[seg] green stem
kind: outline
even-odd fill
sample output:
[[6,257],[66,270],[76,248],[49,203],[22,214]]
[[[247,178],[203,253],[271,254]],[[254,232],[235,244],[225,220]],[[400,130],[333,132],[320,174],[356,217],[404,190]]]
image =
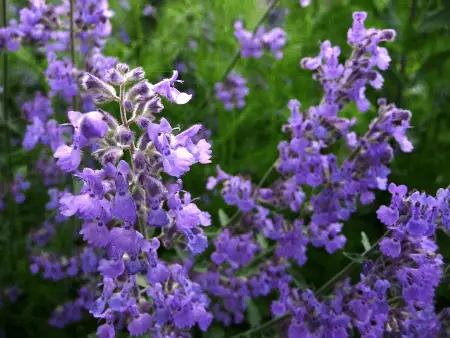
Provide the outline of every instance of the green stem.
[[[76,62],[75,45],[75,39],[74,18],[75,0],[70,0],[69,18],[70,34],[70,55],[72,64],[72,68],[77,68]],[[71,237],[75,231],[76,233],[77,225],[76,218],[72,217],[71,227],[70,232]],[[77,103],[77,95],[72,97],[72,109],[76,111],[78,110]],[[75,195],[75,181],[72,176],[71,186],[72,192]],[[74,245],[72,238],[69,243],[70,248],[69,249],[71,253]]]
[[[74,18],[74,8],[75,6],[74,1],[76,0],[70,0],[70,9],[69,13],[70,29],[70,53],[72,65],[72,67],[76,68],[76,63],[75,44],[75,39]],[[77,110],[77,95],[74,95],[72,99],[72,109]]]
[[[3,53],[3,106],[2,104],[3,112],[3,120],[6,125],[9,125],[11,121],[10,112],[7,105],[8,99],[8,56],[6,48]],[[10,157],[11,149],[11,137],[10,128],[5,128],[5,142],[7,157],[7,180],[12,180],[13,178],[12,172],[11,155]],[[7,0],[2,0],[2,26],[7,27]]]
[[[280,0],[273,0],[264,13],[258,22],[255,26],[252,33],[252,36],[254,36],[256,32],[259,27],[265,20],[273,9],[278,5],[279,1]],[[228,75],[233,69],[236,65],[237,63],[240,59],[240,48],[236,53],[232,60],[225,71],[220,79],[220,82],[223,82]],[[202,103],[196,110],[204,108],[214,95],[215,90],[211,90],[204,101]]]
[[[129,124],[127,119],[126,112],[124,104],[125,94],[125,85],[121,85],[120,88],[120,113],[121,119],[123,126],[129,130]],[[132,142],[130,145],[129,151],[130,149],[131,160],[132,158],[132,154],[134,153],[135,149],[134,145]]]
[[[321,296],[327,289],[344,276],[346,276],[347,272],[351,271],[351,269],[359,263],[352,261],[347,265],[327,282],[321,287],[316,291],[316,296]],[[376,248],[383,238],[385,238],[390,232],[390,230],[388,230],[369,248],[361,254],[362,257],[366,257],[368,255]]]

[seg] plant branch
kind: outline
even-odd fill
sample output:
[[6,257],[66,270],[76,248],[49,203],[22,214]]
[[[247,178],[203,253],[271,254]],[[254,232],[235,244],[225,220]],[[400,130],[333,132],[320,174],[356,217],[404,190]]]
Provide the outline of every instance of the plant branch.
[[[2,80],[3,84],[3,100],[2,104],[3,116],[3,123],[7,126],[9,126],[11,121],[10,111],[7,104],[8,100],[8,55],[6,49],[3,52],[3,76]],[[11,155],[11,135],[10,128],[6,127],[4,134],[5,142],[7,157],[7,179],[12,181],[13,177],[12,172]],[[7,0],[2,0],[2,27],[7,27]]]
[[[70,28],[70,55],[73,69],[74,68],[76,68],[76,63],[75,42],[75,37],[74,20],[74,16],[75,0],[70,0],[69,22]],[[74,95],[72,99],[72,106],[74,110],[77,110],[77,95]]]
[[[250,337],[254,334],[263,332],[281,323],[292,315],[289,313],[284,314],[284,315],[277,317],[254,329],[249,330],[245,332],[233,336],[230,338],[237,338]],[[321,287],[315,292],[317,297],[323,294],[327,289],[344,276],[358,263],[352,262],[347,265],[329,280]],[[376,248],[383,238],[384,238],[391,232],[388,230],[367,250],[362,253],[361,256],[364,257],[370,254]]]
[[[273,169],[275,168],[278,162],[278,156],[277,158],[271,165],[267,170],[255,188],[254,191],[252,198],[256,198],[257,192],[262,186],[268,178]],[[232,216],[229,220],[227,224],[223,225],[223,227],[225,227],[231,225],[241,212],[240,210],[237,210]]]
[[[129,125],[126,114],[126,110],[124,105],[125,93],[125,85],[121,85],[120,88],[120,113],[121,119],[123,126],[129,130],[130,130]],[[133,142],[132,141],[129,148],[131,155],[134,153],[135,149]]]
[[[254,28],[252,32],[252,37],[253,37],[258,29],[268,16],[273,9],[278,5],[279,1],[280,0],[273,0],[264,13]],[[223,82],[224,80],[233,69],[234,68],[241,57],[240,52],[240,48],[235,54],[235,55],[225,71],[220,79],[220,82]],[[196,110],[204,108],[208,103],[210,101],[214,94],[214,90],[210,90],[209,93],[206,98],[202,103]]]

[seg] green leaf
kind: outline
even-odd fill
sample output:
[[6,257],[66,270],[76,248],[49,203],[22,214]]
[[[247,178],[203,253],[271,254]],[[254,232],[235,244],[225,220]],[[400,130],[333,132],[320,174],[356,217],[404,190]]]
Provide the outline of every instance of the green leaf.
[[209,328],[207,332],[203,332],[202,334],[202,338],[224,338],[225,336],[225,332],[223,328],[217,325],[213,325],[213,326]]
[[208,237],[215,237],[219,235],[219,233],[221,233],[220,229],[208,229],[208,228],[204,230],[204,234]]
[[84,184],[83,180],[73,179],[74,194],[77,195],[78,195],[82,188]]
[[261,316],[258,308],[256,304],[251,299],[247,299],[249,300],[246,300],[247,306],[246,310],[247,314],[247,318],[249,323],[251,327],[255,327],[260,325],[261,320]]
[[364,258],[361,254],[357,253],[353,253],[343,252],[344,256],[345,256],[352,261],[357,263],[362,264],[364,260]]
[[434,32],[442,28],[450,25],[450,5],[447,5],[441,9],[427,13],[424,17],[421,23],[418,28],[418,31],[422,33],[429,33]]
[[223,209],[219,209],[218,213],[219,221],[222,227],[228,225],[230,219],[228,215],[225,213]]
[[369,250],[371,246],[367,235],[362,230],[361,235],[361,242],[363,246],[365,251],[367,251]]
[[302,289],[306,289],[308,286],[306,281],[302,273],[293,267],[289,269],[288,270],[288,271],[293,280],[297,287],[301,288]]
[[27,175],[28,170],[27,166],[21,166],[17,168],[16,172],[17,174],[21,174],[24,177],[28,176]]
[[146,230],[148,238],[152,238],[155,232],[155,228],[154,227],[150,227],[144,226],[148,229]]
[[143,287],[147,287],[149,285],[147,279],[145,278],[141,275],[136,275],[136,282],[139,286]]
[[266,238],[263,233],[259,233],[256,235],[257,241],[258,243],[263,250],[268,248],[268,243]]

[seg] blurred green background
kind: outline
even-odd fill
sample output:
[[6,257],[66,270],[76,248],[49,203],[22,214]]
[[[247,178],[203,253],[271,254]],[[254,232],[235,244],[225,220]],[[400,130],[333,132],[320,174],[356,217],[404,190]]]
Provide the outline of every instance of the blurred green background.
[[[238,51],[238,44],[233,35],[233,21],[242,18],[249,31],[259,22],[269,4],[263,0],[165,0],[155,1],[129,0],[131,10],[121,8],[122,1],[109,1],[114,10],[113,33],[103,52],[133,66],[142,66],[151,82],[170,76],[178,63],[183,62],[186,68],[179,77],[186,82],[179,87],[194,92],[193,100],[185,106],[167,105],[164,114],[172,124],[184,128],[199,122],[212,131],[213,165],[195,166],[185,179],[186,188],[195,196],[204,197],[202,208],[213,212],[214,227],[219,228],[217,210],[222,208],[230,215],[235,211],[225,207],[219,196],[204,193],[206,178],[214,173],[216,163],[229,173],[250,175],[257,183],[277,157],[277,144],[285,137],[280,131],[289,114],[286,105],[290,98],[301,100],[303,108],[318,104],[322,96],[321,88],[311,77],[311,73],[298,67],[301,57],[318,55],[320,41],[328,40],[342,48],[342,60],[349,55],[350,49],[346,42],[347,31],[352,24],[352,11],[368,11],[367,27],[392,28],[397,31],[397,40],[386,46],[392,58],[390,69],[384,73],[385,83],[381,91],[369,90],[368,96],[374,104],[379,96],[413,112],[412,128],[409,133],[415,148],[412,154],[398,154],[392,166],[391,180],[430,193],[450,184],[449,154],[450,144],[450,2],[438,0],[313,0],[309,7],[301,8],[297,0],[279,0],[276,10],[287,9],[287,14],[281,22],[288,36],[283,59],[277,61],[268,56],[261,59],[239,60],[233,68],[247,79],[250,91],[245,109],[227,112],[214,95],[214,83],[219,82]],[[4,221],[0,233],[0,288],[17,283],[24,292],[17,303],[11,304],[5,301],[0,313],[0,337],[85,337],[95,330],[95,321],[86,316],[83,322],[62,330],[49,327],[47,322],[53,308],[74,296],[77,283],[45,281],[29,273],[26,247],[26,233],[39,226],[45,218],[44,209],[46,190],[42,184],[34,184],[27,195],[27,201],[18,208],[20,227],[12,229]],[[11,98],[9,104],[13,117],[11,128],[19,139],[23,134],[25,122],[21,120],[19,107],[36,90],[47,90],[42,72],[46,69],[45,58],[37,57],[32,50],[22,48],[21,52],[10,55],[9,73]],[[341,252],[329,257],[323,250],[309,249],[307,264],[294,272],[299,281],[303,278],[310,287],[319,287],[349,261]],[[361,208],[344,227],[348,238],[346,252],[362,252],[361,230],[367,234],[373,243],[383,231],[375,216],[376,206],[385,202],[387,197],[381,192],[372,206]],[[343,113],[347,116],[358,116],[357,130],[362,133],[376,113],[374,105],[365,115],[358,113],[355,106],[349,105]],[[16,168],[37,159],[39,151],[24,153],[17,149],[13,161]],[[204,336],[219,337],[248,328],[253,324],[249,322],[229,329],[216,328]],[[439,289],[438,307],[450,306],[448,285],[444,285]],[[269,301],[260,301],[258,315],[261,322],[269,317]],[[440,237],[441,253],[450,258],[450,241]],[[154,16],[144,17],[141,11],[148,2],[156,8]],[[15,1],[10,4],[9,19],[16,16],[13,5],[21,9],[25,2]],[[58,235],[60,249],[68,250],[64,233]],[[192,40],[198,45],[194,51],[191,47]],[[266,24],[275,19],[269,14]],[[32,85],[23,86],[27,78]],[[63,122],[65,112],[61,110],[60,115]]]

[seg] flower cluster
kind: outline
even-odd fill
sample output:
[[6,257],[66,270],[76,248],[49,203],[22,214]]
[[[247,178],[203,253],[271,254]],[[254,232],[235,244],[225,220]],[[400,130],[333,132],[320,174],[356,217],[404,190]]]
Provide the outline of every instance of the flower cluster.
[[[201,227],[210,225],[210,216],[195,205],[189,193],[183,190],[181,177],[196,163],[210,164],[211,151],[209,143],[204,139],[194,139],[202,128],[199,124],[177,134],[164,117],[157,124],[155,115],[163,110],[162,97],[177,104],[186,104],[192,97],[174,88],[179,74],[175,71],[172,77],[153,85],[144,79],[145,74],[142,68],[130,69],[127,65],[121,63],[105,72],[106,82],[87,72],[82,79],[82,86],[97,104],[115,101],[119,104],[121,115],[121,124],[107,111],[101,110],[84,113],[70,111],[68,115],[73,130],[72,145],[63,144],[54,152],[59,167],[85,183],[78,195],[67,192],[60,197],[60,213],[65,217],[75,216],[83,222],[80,233],[89,246],[104,252],[98,263],[98,271],[103,279],[103,290],[101,296],[94,301],[89,311],[96,317],[107,321],[99,329],[99,335],[112,331],[118,318],[129,318],[128,330],[133,335],[140,335],[151,330],[156,336],[162,335],[173,325],[181,331],[188,329],[197,323],[205,331],[213,317],[205,310],[210,301],[203,295],[199,286],[189,280],[186,268],[176,264],[169,265],[158,258],[158,249],[162,243],[166,248],[179,247],[195,256],[207,248],[207,239]],[[103,166],[99,171],[87,167],[80,171],[82,156],[81,149],[93,147],[97,149],[93,153]],[[122,159],[125,151],[129,151],[132,156],[131,165]],[[152,303],[142,302],[142,291],[152,297]],[[139,137],[129,127],[135,123],[142,132]],[[158,237],[148,238],[149,228],[160,233]],[[176,179],[164,182],[163,173]],[[137,282],[145,275],[145,285]]]
[[235,107],[240,109],[245,106],[245,96],[247,96],[249,92],[248,88],[246,85],[246,80],[241,76],[235,72],[233,72],[227,76],[223,83],[216,83],[215,87],[216,93],[216,97],[223,102],[224,106],[226,110],[231,110],[235,108]]
[[[377,113],[364,133],[356,133],[357,118],[344,118],[342,112],[347,104],[354,103],[360,113],[366,113],[372,107],[365,90],[380,89],[391,60],[387,49],[379,45],[395,40],[395,31],[365,28],[366,12],[356,12],[346,38],[353,52],[345,62],[340,63],[341,49],[327,41],[321,42],[319,55],[301,59],[300,66],[310,71],[325,93],[321,103],[304,109],[296,98],[288,102],[289,117],[282,129],[287,138],[278,144],[278,157],[260,182],[255,184],[250,177],[228,173],[216,166],[217,175],[209,178],[205,188],[209,191],[217,189],[227,206],[237,208],[236,214],[224,222],[208,251],[207,227],[213,223],[210,214],[199,208],[194,197],[185,189],[184,178],[194,164],[211,164],[211,132],[198,123],[183,130],[161,116],[167,102],[179,105],[187,104],[192,98],[191,94],[179,90],[179,73],[186,73],[191,66],[178,58],[173,76],[151,84],[141,67],[133,68],[101,53],[112,30],[110,19],[113,15],[106,0],[80,0],[54,5],[41,0],[30,0],[28,8],[21,9],[19,18],[0,30],[0,49],[13,52],[24,46],[32,46],[49,61],[45,74],[49,87],[47,95],[38,92],[20,107],[28,124],[21,146],[28,152],[41,146],[34,170],[42,177],[48,193],[47,219],[29,234],[27,245],[31,273],[51,281],[77,279],[78,293],[74,299],[64,302],[53,311],[48,324],[62,328],[81,320],[84,312],[89,312],[98,322],[97,337],[111,338],[124,329],[132,336],[188,337],[195,326],[205,333],[214,320],[226,326],[243,323],[252,300],[270,296],[273,319],[261,327],[267,329],[280,322],[278,337],[430,337],[449,336],[450,312],[435,305],[435,295],[447,272],[437,244],[437,231],[450,232],[450,189],[440,189],[434,197],[388,181],[394,154],[413,151],[413,146],[407,137],[412,114],[382,98],[377,101]],[[312,246],[332,255],[345,248],[347,239],[343,232],[345,224],[360,206],[373,203],[377,190],[387,190],[392,196],[389,205],[380,206],[375,214],[387,232],[362,254],[346,255],[356,263],[361,263],[361,274],[356,282],[338,275],[318,289],[301,285],[292,270],[305,265]],[[242,58],[260,58],[268,51],[281,60],[287,34],[280,28],[286,11],[273,10],[269,15],[269,25],[249,32],[240,20],[234,24]],[[215,85],[216,95],[227,110],[244,107],[249,90],[245,78],[233,71],[222,82]],[[18,204],[23,203],[31,182],[18,170],[13,182],[0,187],[8,191]],[[50,246],[58,231],[70,222],[69,239],[78,242],[65,256]],[[56,97],[67,114],[68,123],[58,123],[52,101]],[[21,289],[15,285],[2,292],[13,303],[21,296]],[[155,8],[146,4],[142,16],[155,16]],[[121,0],[119,4],[124,11],[131,11],[129,0]],[[81,54],[83,66],[79,69],[75,57],[68,52]],[[4,207],[2,199],[7,191],[0,191],[0,210]],[[310,0],[299,0],[301,7],[309,6]],[[195,40],[190,40],[190,49],[196,50]],[[125,31],[121,28],[120,35],[129,42]],[[333,151],[338,145],[342,151],[338,155]]]
[[[437,314],[433,301],[436,288],[439,284],[443,275],[442,267],[443,263],[441,254],[436,253],[435,230],[443,226],[444,213],[447,208],[448,189],[440,189],[435,197],[417,192],[406,193],[408,188],[391,183],[388,188],[392,195],[391,206],[381,206],[376,214],[389,230],[380,243],[381,256],[374,260],[368,260],[364,262],[359,282],[351,286],[348,279],[335,287],[332,300],[319,301],[313,291],[292,289],[286,284],[280,287],[280,300],[273,303],[272,308],[273,314],[279,316],[288,312],[293,315],[288,331],[289,337],[299,337],[311,335],[320,336],[332,333],[344,337],[349,336],[350,330],[355,329],[364,337],[380,337],[385,335],[402,336],[420,336],[435,337],[442,333],[440,320],[446,318],[446,311]],[[417,224],[421,224],[423,230],[417,231]]]
[[[14,20],[10,22],[10,26],[2,29],[0,32],[1,42],[0,47],[4,47],[10,51],[14,51],[18,49],[21,44],[27,45],[32,44],[51,52],[61,52],[69,49],[70,39],[70,24],[69,20],[70,2],[64,2],[60,5],[48,4],[44,1],[40,0],[31,0],[28,8],[24,8],[20,10],[18,22]],[[109,10],[107,1],[80,0],[75,2],[76,7],[73,16],[73,20],[76,36],[80,42],[80,50],[83,54],[87,54],[91,50],[93,46],[102,48],[105,42],[104,38],[108,37],[111,32],[111,24],[109,20],[112,16],[113,12]]]
[[[207,184],[209,190],[222,186],[220,192],[226,204],[237,207],[241,215],[237,221],[232,221],[215,240],[216,249],[210,258],[216,267],[210,266],[207,273],[199,273],[204,289],[218,300],[213,305],[213,314],[227,325],[241,322],[249,299],[265,295],[274,290],[279,290],[279,299],[272,304],[272,314],[289,323],[285,335],[291,337],[347,337],[356,330],[363,337],[379,337],[386,334],[397,336],[436,336],[441,330],[440,319],[445,313],[437,314],[433,302],[435,291],[442,277],[442,256],[436,253],[435,230],[440,226],[449,228],[448,190],[440,190],[435,198],[414,191],[408,195],[406,187],[388,183],[389,166],[396,148],[408,153],[414,148],[406,136],[412,114],[379,98],[377,116],[370,124],[366,133],[360,136],[350,129],[358,122],[340,117],[339,113],[348,102],[355,102],[360,112],[367,112],[370,104],[364,93],[368,84],[378,90],[384,82],[380,72],[388,68],[390,59],[386,49],[377,45],[381,42],[394,40],[395,32],[391,30],[364,29],[365,12],[353,14],[354,22],[348,34],[348,41],[354,50],[351,56],[344,64],[339,64],[340,49],[327,41],[322,43],[319,57],[302,59],[303,68],[314,70],[314,78],[324,87],[325,95],[320,105],[301,111],[300,101],[292,100],[287,104],[292,115],[282,130],[290,135],[290,140],[281,142],[278,147],[280,155],[274,165],[280,177],[266,188],[243,177],[229,175],[217,166],[217,177],[210,177]],[[290,276],[286,274],[292,260],[300,266],[307,261],[307,246],[323,247],[330,254],[345,247],[346,239],[342,232],[344,224],[357,209],[358,204],[369,204],[375,200],[374,190],[387,190],[393,194],[391,205],[381,207],[376,214],[390,230],[380,242],[381,256],[374,260],[365,259],[359,283],[353,285],[347,280],[336,286],[331,298],[320,299],[326,289],[322,288],[315,292],[294,287]],[[339,159],[327,149],[340,141],[348,150],[348,155]],[[256,284],[261,293],[253,293],[253,281],[264,275],[265,284]],[[276,246],[263,248],[259,246],[261,234]],[[266,263],[260,264],[255,252],[260,252]],[[277,271],[275,275],[270,275],[269,271]]]
[[265,50],[272,52],[275,58],[276,59],[280,59],[284,56],[281,50],[286,44],[286,33],[282,28],[276,27],[268,31],[263,26],[259,26],[254,33],[245,29],[242,21],[237,21],[233,24],[235,29],[234,36],[238,39],[240,46],[240,54],[242,58],[261,58],[263,55]]
[[314,71],[314,79],[320,82],[325,91],[324,103],[317,107],[319,115],[335,116],[344,103],[354,101],[361,112],[367,112],[370,104],[365,95],[367,83],[377,89],[381,88],[384,80],[377,68],[382,71],[388,69],[391,59],[386,48],[378,46],[380,42],[391,41],[395,38],[395,31],[389,29],[379,30],[373,28],[367,29],[363,26],[367,15],[365,12],[354,12],[353,17],[353,26],[348,32],[348,43],[353,47],[353,53],[344,65],[339,63],[339,56],[341,51],[339,46],[332,46],[330,41],[326,41],[321,44],[320,53],[317,57],[301,59],[301,67]]
[[28,120],[31,124],[27,126],[26,133],[22,142],[22,145],[25,150],[32,150],[38,144],[42,144],[50,147],[54,152],[63,142],[63,135],[66,131],[65,129],[60,127],[57,121],[53,119],[47,120],[54,113],[51,104],[50,99],[38,92],[34,98],[34,99],[23,104],[22,108]]
[[4,295],[0,294],[0,308],[2,308],[4,304],[3,296],[4,297],[6,297],[10,303],[14,303],[18,301],[19,297],[22,295],[23,291],[16,285],[13,285],[4,290],[3,294]]

